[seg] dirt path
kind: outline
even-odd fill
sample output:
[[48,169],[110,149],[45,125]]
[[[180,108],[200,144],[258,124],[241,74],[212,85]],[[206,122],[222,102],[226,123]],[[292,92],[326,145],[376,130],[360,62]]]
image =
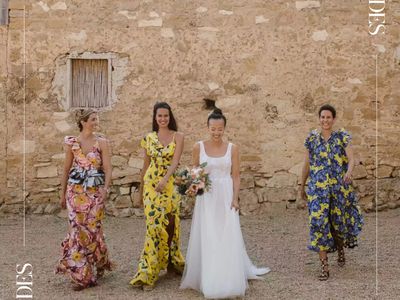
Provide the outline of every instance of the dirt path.
[[[265,276],[265,281],[251,281],[245,299],[400,299],[400,261],[397,252],[400,245],[399,225],[400,210],[379,213],[378,217],[378,284],[379,295],[375,297],[376,277],[376,223],[374,214],[365,215],[365,224],[358,248],[347,252],[347,265],[341,270],[336,264],[336,254],[330,255],[331,269],[331,276],[328,282],[319,282],[316,275],[319,270],[319,262],[316,254],[306,249],[307,237],[307,217],[305,211],[289,211],[284,215],[266,215],[241,217],[241,222],[248,253],[257,265],[270,267],[273,271]],[[180,277],[167,274],[161,278],[155,290],[146,292],[132,288],[127,284],[134,274],[144,238],[144,220],[136,218],[123,219],[107,217],[104,226],[111,257],[119,266],[113,273],[109,273],[100,281],[98,286],[79,292],[72,291],[66,278],[60,275],[54,276],[53,270],[59,255],[59,245],[66,233],[66,220],[55,216],[27,216],[26,249],[22,245],[22,216],[1,215],[0,220],[0,299],[15,299],[15,287],[16,264],[31,263],[33,267],[33,290],[35,299],[199,299],[203,299],[199,293],[189,290],[178,290]],[[182,246],[185,254],[187,244],[191,220],[182,220]]]

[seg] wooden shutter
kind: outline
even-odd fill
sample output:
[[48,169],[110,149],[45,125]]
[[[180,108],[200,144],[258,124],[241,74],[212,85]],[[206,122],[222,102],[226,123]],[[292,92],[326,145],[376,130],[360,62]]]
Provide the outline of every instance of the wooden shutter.
[[8,23],[8,0],[0,0],[0,25],[7,25]]
[[72,78],[71,91],[71,106],[74,108],[99,108],[109,106],[108,89],[108,59],[72,59],[71,64],[71,74]]

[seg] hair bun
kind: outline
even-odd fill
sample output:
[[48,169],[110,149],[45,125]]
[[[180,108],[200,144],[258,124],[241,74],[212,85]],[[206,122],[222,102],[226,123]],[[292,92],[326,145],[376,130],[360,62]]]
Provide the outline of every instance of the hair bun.
[[207,124],[208,126],[211,119],[217,120],[222,119],[224,122],[224,126],[226,126],[226,117],[223,115],[222,110],[216,107],[215,107],[212,112],[208,115]]
[[84,111],[84,109],[79,109],[75,111],[75,118],[76,122],[80,122],[81,119]]
[[218,108],[214,108],[213,112],[211,113],[218,115],[223,115],[222,110]]

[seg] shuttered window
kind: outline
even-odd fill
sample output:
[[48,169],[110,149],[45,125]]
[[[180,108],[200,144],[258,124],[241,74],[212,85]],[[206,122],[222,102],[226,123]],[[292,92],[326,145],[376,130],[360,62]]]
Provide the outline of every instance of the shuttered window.
[[110,106],[109,75],[109,65],[107,59],[71,59],[71,69],[70,104],[72,108],[100,108]]
[[0,25],[7,25],[9,20],[8,19],[8,0],[0,0]]

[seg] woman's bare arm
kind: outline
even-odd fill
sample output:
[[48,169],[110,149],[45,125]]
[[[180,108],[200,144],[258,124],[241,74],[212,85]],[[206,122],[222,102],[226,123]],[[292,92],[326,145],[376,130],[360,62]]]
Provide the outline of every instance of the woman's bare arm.
[[310,166],[309,163],[309,153],[308,149],[305,153],[304,157],[304,161],[302,169],[302,173],[300,190],[301,198],[304,200],[306,200],[305,186],[307,179],[309,175]]
[[62,208],[66,208],[66,191],[68,179],[69,172],[71,168],[73,161],[73,157],[72,148],[69,144],[64,146],[65,152],[65,157],[63,171],[61,181],[61,206]]

